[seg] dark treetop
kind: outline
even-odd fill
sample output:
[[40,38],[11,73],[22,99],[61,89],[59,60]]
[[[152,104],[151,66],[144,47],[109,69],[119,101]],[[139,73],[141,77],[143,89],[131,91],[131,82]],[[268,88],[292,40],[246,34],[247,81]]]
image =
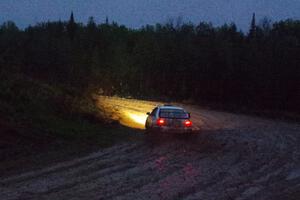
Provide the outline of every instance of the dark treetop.
[[252,13],[255,12],[258,20],[266,16],[274,21],[290,18],[299,19],[300,15],[300,0],[207,0],[142,0],[72,0],[74,1],[66,0],[0,0],[0,23],[9,20],[13,20],[19,27],[25,27],[30,24],[34,24],[37,22],[52,20],[64,20],[68,19],[70,13],[73,9],[77,21],[86,22],[89,16],[94,16],[96,21],[103,22],[107,15],[109,19],[132,28],[137,28],[147,24],[164,23],[172,19],[182,17],[184,21],[191,21],[194,23],[199,23],[199,21],[209,21],[218,26],[226,23],[235,22],[240,30],[247,30],[251,19]]

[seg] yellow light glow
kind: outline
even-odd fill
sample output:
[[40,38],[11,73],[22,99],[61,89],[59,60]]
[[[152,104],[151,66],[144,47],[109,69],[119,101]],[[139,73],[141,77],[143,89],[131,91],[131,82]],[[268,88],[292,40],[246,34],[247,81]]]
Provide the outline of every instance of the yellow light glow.
[[130,100],[114,97],[108,97],[100,96],[99,98],[98,105],[105,113],[108,119],[109,118],[110,119],[119,121],[122,125],[132,128],[137,129],[145,129],[145,124],[147,117],[146,112],[148,112],[152,110],[157,104],[153,105],[150,103],[146,103],[142,101]]
[[143,114],[140,114],[128,113],[128,116],[136,123],[141,124],[139,125],[144,125],[146,121],[147,115]]

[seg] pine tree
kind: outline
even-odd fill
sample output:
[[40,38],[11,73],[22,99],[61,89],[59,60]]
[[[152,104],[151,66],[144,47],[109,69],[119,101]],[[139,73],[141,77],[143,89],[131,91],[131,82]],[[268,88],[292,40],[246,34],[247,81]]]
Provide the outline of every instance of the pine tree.
[[75,23],[73,11],[71,13],[70,19],[67,25],[67,29],[69,36],[71,40],[74,40],[76,29],[76,23]]
[[89,17],[87,25],[87,28],[90,33],[90,34],[94,34],[95,33],[97,29],[97,25],[93,17]]
[[256,22],[255,13],[253,13],[251,24],[249,32],[249,35],[248,35],[250,39],[252,39],[256,38],[256,28],[257,30]]
[[87,25],[87,27],[91,28],[92,26],[93,28],[96,27],[96,23],[94,19],[94,17],[89,17]]

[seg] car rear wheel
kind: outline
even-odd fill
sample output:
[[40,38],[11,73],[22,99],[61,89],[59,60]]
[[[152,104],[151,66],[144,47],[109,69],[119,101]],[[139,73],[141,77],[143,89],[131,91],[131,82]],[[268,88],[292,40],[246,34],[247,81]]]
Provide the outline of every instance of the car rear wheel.
[[145,125],[145,133],[148,134],[151,132],[151,128],[149,126],[147,122]]

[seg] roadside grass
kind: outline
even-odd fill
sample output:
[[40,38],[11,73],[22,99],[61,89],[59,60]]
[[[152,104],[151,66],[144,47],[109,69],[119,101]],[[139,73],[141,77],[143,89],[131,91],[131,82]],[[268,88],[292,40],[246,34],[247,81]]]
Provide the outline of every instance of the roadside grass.
[[102,116],[102,111],[96,107],[92,99],[80,92],[76,91],[76,89],[65,86],[44,83],[40,81],[18,74],[4,73],[0,73],[0,177],[5,177],[14,174],[45,167],[55,163],[75,158],[124,141],[130,141],[138,139],[139,131],[124,127],[117,123],[108,123]]
[[[101,115],[102,111],[94,105],[93,100],[86,94],[76,88],[72,88],[68,86],[45,83],[39,80],[33,79],[24,75],[18,74],[14,74],[2,71],[0,73],[0,120],[10,129],[25,137],[29,135],[38,137],[45,136],[43,137],[62,139],[70,141],[74,141],[92,143],[102,147],[110,146],[115,143],[131,137],[132,130],[121,126],[117,124],[108,124]],[[1,138],[5,133],[0,126]]]

